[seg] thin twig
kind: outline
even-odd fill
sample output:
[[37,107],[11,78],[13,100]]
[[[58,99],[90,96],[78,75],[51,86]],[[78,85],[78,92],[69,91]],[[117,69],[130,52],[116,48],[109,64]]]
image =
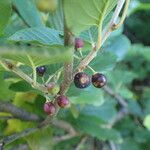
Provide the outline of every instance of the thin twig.
[[[110,34],[113,30],[112,29],[117,19],[118,18],[124,4],[125,0],[119,0],[114,13],[107,29],[102,37],[101,43],[100,46],[102,46],[102,45],[106,40]],[[89,63],[95,58],[97,54],[97,47],[93,47],[91,52],[88,54],[86,58],[82,60],[77,68],[74,72],[74,74],[75,74],[80,71],[84,70]],[[99,50],[101,48],[99,47],[98,47]]]
[[16,119],[16,117],[10,116],[0,116],[0,120],[7,120],[12,119]]
[[115,27],[113,30],[113,28],[116,24],[117,20],[122,9],[125,2],[125,0],[118,0],[118,2],[115,10],[113,14],[112,19],[111,19],[108,27],[106,28],[108,29],[104,29],[105,31],[103,35],[102,41],[102,45],[104,43],[111,33],[112,31],[116,29]]
[[70,134],[67,134],[62,136],[54,137],[53,139],[54,143],[58,143],[64,141],[78,136],[79,134],[78,133],[72,134],[68,133]]
[[111,128],[117,123],[123,119],[125,116],[126,118],[126,115],[130,112],[125,108],[121,108],[117,114],[111,121],[108,126],[110,128]]
[[27,82],[36,89],[44,93],[48,93],[48,91],[46,87],[45,86],[38,83],[34,84],[34,82],[32,78],[31,78],[26,74],[18,67],[11,62],[10,61],[0,60],[0,63],[6,70],[11,71]]
[[[50,119],[49,121],[45,123],[46,122],[42,123],[44,122],[39,123],[36,127],[32,128],[29,128],[19,133],[13,134],[0,140],[0,145],[4,145],[3,146],[13,142],[14,141],[21,138],[29,135],[39,130],[39,129],[43,129],[42,128],[47,126],[50,125],[50,121],[49,123]],[[66,139],[70,139],[71,138],[79,135],[75,130],[69,123],[61,120],[60,121],[58,120],[53,120],[52,122],[51,120],[51,125],[52,125],[56,127],[61,128],[67,132],[68,132],[68,134],[62,137],[57,138],[59,137],[57,137],[53,139],[55,143],[56,142],[59,142]]]
[[19,118],[19,119],[27,121],[32,121],[37,122],[41,120],[37,115],[30,113],[21,108],[18,107],[8,102],[4,102],[0,101],[0,112],[7,112],[11,114],[12,116],[13,114],[13,117]]
[[111,149],[112,150],[117,150],[115,143],[113,141],[109,141],[109,145]]
[[75,150],[81,150],[81,149],[83,145],[86,141],[88,137],[86,136],[82,138],[80,142],[77,146]]
[[123,12],[120,20],[119,23],[118,22],[115,26],[114,24],[113,31],[115,28],[115,30],[122,26],[123,22],[124,23],[127,13],[130,1],[131,0],[126,0]]
[[116,93],[108,86],[104,86],[103,89],[104,91],[117,100],[119,104],[123,107],[127,107],[127,103],[125,99],[123,99],[120,95]]

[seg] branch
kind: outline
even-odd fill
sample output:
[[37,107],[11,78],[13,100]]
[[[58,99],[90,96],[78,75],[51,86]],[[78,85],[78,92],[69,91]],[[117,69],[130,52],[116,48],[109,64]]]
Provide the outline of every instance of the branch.
[[121,107],[119,111],[116,116],[112,119],[108,126],[109,128],[113,128],[111,127],[113,126],[118,122],[124,118],[129,112],[127,108],[128,105],[125,99],[120,96],[120,95],[116,93],[108,86],[104,86],[103,89],[104,91],[112,97],[115,98],[118,103]]
[[53,139],[54,143],[58,143],[64,141],[75,137],[79,135],[78,133],[74,134],[69,134],[71,133],[64,135],[63,136],[55,137]]
[[118,24],[117,22],[117,24],[113,26],[113,30],[115,30],[119,28],[121,25],[122,27],[123,22],[124,23],[127,13],[130,1],[131,0],[126,0],[124,9],[120,20]]
[[[47,124],[42,122],[40,123],[35,127],[33,128],[29,128],[19,133],[13,134],[0,140],[0,146],[3,147],[3,146],[13,142],[14,141],[21,138],[29,135],[39,130],[39,129],[41,130],[42,128],[48,126],[46,125],[50,125],[50,124],[48,121]],[[79,135],[71,125],[67,122],[60,120],[53,120],[52,122],[51,120],[51,125],[55,126],[56,127],[61,128],[67,132],[68,132],[68,134],[64,136],[60,137],[57,137],[53,139],[55,143],[56,142],[59,142],[63,140],[66,140]]]
[[83,145],[86,141],[88,137],[86,136],[82,138],[80,142],[75,149],[76,150],[81,150]]
[[20,118],[22,120],[28,121],[32,121],[36,122],[40,121],[40,118],[36,115],[28,112],[23,109],[16,106],[8,102],[0,102],[0,112],[7,112],[13,115],[13,117]]
[[37,131],[39,128],[30,128],[28,129],[27,129],[22,132],[14,134],[4,138],[5,139],[0,140],[0,145],[2,145],[2,147],[5,147],[3,146],[11,143],[16,140],[26,136]]
[[125,107],[127,107],[127,103],[125,99],[120,96],[120,95],[116,93],[108,86],[104,86],[103,89],[105,92],[109,94],[109,95],[117,100],[120,106]]
[[[67,92],[70,85],[72,81],[73,65],[73,58],[72,61],[69,63],[65,63],[64,66],[64,79],[61,85],[60,91],[59,94],[65,94]],[[67,46],[73,46],[74,44],[74,37],[67,27],[65,25],[65,29],[64,33],[65,37],[65,41],[64,45]],[[72,50],[74,51],[74,47]]]
[[[84,70],[92,60],[96,57],[97,53],[97,50],[99,50],[104,42],[105,42],[108,37],[113,30],[113,28],[116,22],[117,18],[118,18],[124,4],[125,0],[119,0],[114,13],[107,29],[102,37],[100,37],[101,39],[101,43],[99,47],[94,46],[92,49],[92,50],[87,56],[85,59],[83,59],[77,68],[74,73],[75,74],[80,71]],[[128,5],[127,6],[125,10],[127,11]],[[123,15],[123,19],[125,16],[126,15]],[[98,36],[99,38],[99,35]]]
[[117,114],[111,121],[108,126],[110,128],[111,128],[117,123],[120,121],[129,113],[127,109],[123,108],[121,108]]
[[76,131],[75,130],[69,123],[62,120],[53,120],[52,125],[56,126],[63,129],[69,133],[74,134],[76,134]]
[[110,150],[117,150],[117,148],[114,142],[110,141],[108,143],[110,148],[112,149]]
[[102,40],[102,45],[104,43],[114,29],[113,30],[114,25],[116,25],[117,20],[122,9],[125,2],[125,0],[118,0],[118,3],[115,10],[111,20],[110,21],[109,25],[105,32],[104,32]]
[[26,74],[18,67],[11,62],[3,60],[0,60],[0,63],[6,70],[11,71],[27,82],[33,87],[38,90],[44,93],[48,93],[47,88],[45,86],[38,83],[34,84],[34,82],[32,78],[31,78]]

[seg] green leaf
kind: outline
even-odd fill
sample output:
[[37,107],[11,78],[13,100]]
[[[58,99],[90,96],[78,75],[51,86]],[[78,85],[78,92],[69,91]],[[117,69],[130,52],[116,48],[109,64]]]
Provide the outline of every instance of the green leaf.
[[117,56],[112,52],[108,52],[104,51],[102,52],[100,51],[97,55],[97,57],[92,61],[90,65],[94,70],[102,72],[110,70],[112,70],[112,68],[116,65],[117,61]]
[[[32,67],[32,64],[33,63],[35,67],[49,64],[53,64],[57,63],[68,62],[72,59],[72,48],[69,48],[61,46],[54,46],[52,47],[31,48],[29,47],[23,48],[10,48],[12,49],[4,48],[0,48],[0,57],[3,58],[13,60],[20,62],[24,64]],[[32,63],[30,62],[32,61]]]
[[20,81],[15,83],[14,83],[10,85],[9,89],[16,92],[24,92],[33,91],[34,90],[31,86],[31,85],[24,81]]
[[94,26],[93,26],[88,29],[82,32],[80,35],[81,38],[90,43],[93,42],[97,42],[98,33],[98,29]]
[[84,134],[88,134],[94,137],[96,137],[100,140],[112,140],[116,142],[121,142],[122,140],[120,135],[117,131],[113,129],[109,129],[101,126],[104,126],[102,125],[103,123],[98,120],[96,120],[98,119],[87,115],[81,115],[77,118],[79,119],[72,119],[72,120],[70,119],[73,126],[82,133]]
[[36,149],[41,150],[49,150],[51,149],[53,144],[52,135],[53,132],[51,131],[53,131],[52,128],[48,127],[49,128],[44,128],[40,130],[39,130],[32,134],[26,137],[25,138],[27,142],[30,149],[33,150],[38,150]]
[[94,25],[97,26],[102,25],[102,23],[105,18],[110,12],[113,9],[117,2],[117,0],[64,0],[64,10],[67,24],[69,29],[74,33],[78,34],[83,31],[89,28]]
[[9,87],[11,83],[10,81],[5,80],[3,72],[0,72],[0,100],[7,101],[9,100],[14,96],[14,92],[9,89]]
[[48,24],[50,27],[55,29],[59,31],[62,31],[63,33],[64,29],[64,18],[63,11],[62,0],[59,0],[58,6],[56,10],[52,12],[49,13]]
[[81,113],[85,115],[86,115],[97,118],[97,119],[101,120],[101,122],[107,123],[105,122],[109,123],[113,117],[114,118],[116,116],[117,112],[115,108],[116,104],[115,101],[111,100],[113,99],[108,99],[108,97],[104,97],[109,100],[107,101],[106,101],[100,106],[87,105],[79,112]]
[[104,97],[103,92],[98,89],[92,88],[94,87],[89,87],[83,90],[79,89],[75,88],[77,87],[72,86],[69,91],[68,94],[70,97],[70,101],[71,99],[72,103],[77,104],[91,104],[97,106],[99,106],[103,104],[105,100]]
[[11,15],[11,1],[9,0],[0,0],[0,35],[2,33],[8,22]]
[[63,41],[60,37],[60,32],[57,31],[57,30],[44,27],[35,27],[33,28],[29,28],[21,30],[17,32],[10,37],[9,38],[8,40],[14,42],[19,42],[32,43],[36,43],[46,45],[52,45],[59,44],[63,45]]
[[15,7],[16,7],[19,12],[19,13],[24,20],[28,26],[33,27],[35,27],[44,26],[44,25],[41,18],[39,13],[33,1],[34,0],[13,0],[13,3]]
[[127,53],[131,46],[131,42],[130,41],[127,37],[123,35],[118,35],[120,36],[115,36],[114,38],[114,36],[108,39],[102,49],[104,49],[106,51],[112,52],[116,54],[117,56],[118,61],[122,60]]
[[150,130],[150,114],[148,115],[144,118],[144,126],[148,129]]

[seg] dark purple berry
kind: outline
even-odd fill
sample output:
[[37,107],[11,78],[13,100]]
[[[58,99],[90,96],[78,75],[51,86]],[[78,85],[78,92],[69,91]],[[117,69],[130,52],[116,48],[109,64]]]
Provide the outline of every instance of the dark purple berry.
[[74,83],[76,87],[82,89],[88,87],[90,85],[91,81],[90,77],[85,73],[84,72],[80,72],[76,74],[74,78]]
[[58,97],[57,98],[57,103],[61,108],[65,108],[65,107],[69,106],[70,103],[68,98],[66,96],[62,95]]
[[84,41],[82,39],[78,38],[76,38],[75,41],[75,48],[76,50],[82,48],[83,48],[84,44]]
[[36,70],[36,71],[39,76],[43,76],[46,71],[46,70],[45,66],[39,66],[41,67],[37,67]]
[[49,115],[54,115],[56,111],[56,109],[53,103],[52,102],[48,102],[44,104],[44,112],[48,114]]
[[105,85],[107,81],[106,77],[102,74],[101,73],[97,73],[93,75],[92,78],[92,84],[97,88],[101,88]]

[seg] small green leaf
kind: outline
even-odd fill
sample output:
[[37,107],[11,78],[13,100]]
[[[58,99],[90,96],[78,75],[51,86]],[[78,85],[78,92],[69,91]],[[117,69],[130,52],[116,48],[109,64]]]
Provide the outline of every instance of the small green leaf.
[[16,8],[19,12],[19,13],[24,20],[27,24],[27,25],[31,27],[35,27],[44,26],[44,25],[41,18],[39,13],[33,1],[34,0],[13,0],[13,3]]
[[2,33],[8,22],[11,15],[11,1],[9,0],[0,0],[0,35]]
[[20,81],[15,83],[14,83],[10,85],[9,89],[16,92],[24,92],[33,91],[34,90],[31,86],[31,85],[24,81]]
[[10,37],[9,38],[8,40],[14,42],[19,42],[32,43],[36,43],[46,45],[52,45],[59,44],[63,45],[63,41],[60,37],[60,32],[57,31],[57,30],[44,27],[35,27],[33,28],[29,28],[21,30],[17,32]]
[[[0,48],[0,57],[3,58],[13,60],[20,62],[24,64],[32,67],[31,60],[35,67],[49,64],[53,64],[57,63],[68,62],[72,59],[72,48],[69,48],[61,46],[54,46],[52,47],[44,47],[38,48],[36,47],[32,48],[28,47],[24,48],[10,48],[12,49],[4,48]],[[29,58],[30,55],[30,60]]]

